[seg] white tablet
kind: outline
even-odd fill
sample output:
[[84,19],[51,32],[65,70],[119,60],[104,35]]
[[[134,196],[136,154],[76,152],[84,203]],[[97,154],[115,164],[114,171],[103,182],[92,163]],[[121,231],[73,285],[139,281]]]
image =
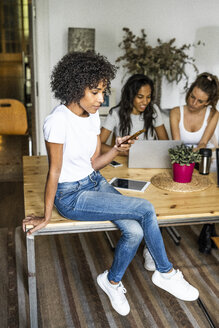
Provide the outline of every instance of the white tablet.
[[135,180],[127,179],[120,178],[114,177],[109,183],[116,188],[121,189],[130,190],[135,191],[144,192],[147,187],[149,186],[150,182],[144,181]]

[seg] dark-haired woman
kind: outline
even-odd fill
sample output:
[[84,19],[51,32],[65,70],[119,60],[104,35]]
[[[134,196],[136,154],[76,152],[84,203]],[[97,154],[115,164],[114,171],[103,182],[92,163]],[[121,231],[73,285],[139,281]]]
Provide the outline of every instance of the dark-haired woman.
[[101,174],[99,170],[108,164],[119,154],[129,149],[130,143],[121,145],[128,137],[117,138],[115,146],[106,153],[101,155],[99,108],[104,100],[104,95],[109,89],[111,80],[115,75],[115,67],[104,57],[91,52],[77,53],[66,54],[55,67],[52,74],[51,86],[56,98],[62,102],[47,117],[44,124],[44,135],[48,156],[49,168],[45,190],[45,202],[44,213],[42,217],[30,215],[23,220],[23,226],[24,232],[26,224],[34,226],[28,231],[28,235],[46,226],[50,220],[54,203],[61,216],[71,220],[88,221],[105,221],[110,220],[114,222],[122,232],[121,237],[116,247],[114,258],[111,268],[98,276],[97,281],[102,290],[107,294],[114,309],[121,315],[127,315],[130,310],[129,303],[125,296],[126,291],[121,280],[128,266],[134,257],[141,242],[144,237],[155,260],[156,270],[153,274],[152,279],[153,283],[177,297],[189,301],[196,300],[200,293],[184,279],[182,273],[178,270],[174,270],[172,265],[168,260],[154,209],[151,203],[144,199],[124,196],[111,186]]
[[[100,137],[102,146],[101,149],[103,153],[113,147],[106,144],[106,143],[112,132],[115,137],[129,135],[133,135],[136,131],[146,128],[146,132],[139,136],[139,140],[146,139],[157,139],[164,140],[168,139],[168,135],[162,120],[162,116],[158,107],[153,103],[154,95],[154,83],[150,78],[142,74],[135,74],[130,77],[122,88],[121,97],[119,104],[111,109],[102,127]],[[147,247],[144,247],[143,253],[145,269],[149,271],[155,271],[156,267],[153,259]],[[128,151],[121,154],[128,156]]]
[[[145,128],[146,132],[139,136],[139,140],[144,139],[157,139],[164,140],[168,139],[168,135],[162,120],[162,116],[158,107],[153,103],[154,95],[154,85],[152,80],[148,77],[142,74],[135,74],[130,77],[122,88],[121,97],[119,104],[111,109],[105,121],[101,130],[101,148],[102,152],[108,151],[112,146],[107,145],[106,143],[112,132],[115,137],[120,136],[131,135],[137,131]],[[127,151],[124,155],[128,155]]]
[[[219,97],[219,82],[217,76],[216,76],[206,72],[199,75],[191,85],[186,95],[186,105],[173,108],[170,113],[170,122],[172,137],[175,140],[182,140],[183,143],[193,146],[198,149],[203,148],[211,148],[218,147],[218,136],[215,135],[215,129],[218,123],[219,113],[216,109]],[[199,238],[199,250],[204,253],[210,253],[212,244],[211,237],[216,235],[215,226],[213,223],[204,225]],[[215,152],[213,152],[213,160],[211,166],[212,170],[216,164]]]

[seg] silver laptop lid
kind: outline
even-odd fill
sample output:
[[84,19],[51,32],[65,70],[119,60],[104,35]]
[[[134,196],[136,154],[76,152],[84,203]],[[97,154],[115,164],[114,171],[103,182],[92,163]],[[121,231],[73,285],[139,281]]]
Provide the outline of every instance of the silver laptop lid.
[[128,166],[130,168],[171,168],[171,163],[168,151],[169,148],[175,147],[182,144],[182,141],[170,140],[137,140],[131,147],[129,151]]

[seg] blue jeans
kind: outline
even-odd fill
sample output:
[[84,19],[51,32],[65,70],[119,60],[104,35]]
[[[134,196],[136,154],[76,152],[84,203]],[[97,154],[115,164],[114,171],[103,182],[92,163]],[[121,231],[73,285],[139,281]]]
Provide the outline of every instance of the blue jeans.
[[140,198],[124,196],[108,183],[104,177],[98,171],[94,171],[92,174],[81,180],[74,182],[59,183],[55,198],[55,205],[59,212],[62,216],[72,220],[87,221],[113,221],[118,227],[122,233],[119,241],[116,247],[113,263],[109,271],[108,278],[110,281],[119,282],[122,278],[128,266],[134,257],[143,238],[144,238],[150,253],[155,261],[156,269],[161,272],[167,272],[173,267],[167,257],[162,237],[159,229],[155,212],[153,206],[149,201]]

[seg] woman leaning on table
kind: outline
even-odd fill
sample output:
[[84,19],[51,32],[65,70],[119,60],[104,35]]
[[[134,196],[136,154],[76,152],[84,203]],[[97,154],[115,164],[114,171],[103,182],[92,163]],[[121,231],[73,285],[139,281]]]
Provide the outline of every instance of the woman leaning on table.
[[[195,81],[191,85],[186,95],[186,105],[173,108],[170,113],[170,122],[172,138],[176,140],[182,140],[184,144],[193,145],[196,149],[205,148],[211,148],[218,147],[218,142],[215,131],[218,121],[219,113],[216,108],[219,97],[219,82],[217,77],[209,73],[206,72],[199,75]],[[210,253],[212,244],[211,237],[216,235],[215,226],[214,224],[205,224],[199,237],[199,251],[206,253]],[[216,160],[214,159],[212,163],[212,166],[216,165]]]
[[[145,133],[139,136],[139,140],[146,139],[156,139],[165,140],[169,138],[163,122],[162,116],[158,107],[154,102],[154,83],[150,78],[142,74],[135,74],[129,77],[122,89],[120,102],[115,107],[111,108],[107,117],[103,124],[100,137],[101,139],[101,149],[103,153],[113,147],[105,144],[112,133],[115,137],[120,136],[131,135],[139,130],[146,129]],[[124,155],[129,155],[126,151]]]
[[104,100],[104,93],[109,91],[110,81],[115,77],[115,67],[109,63],[106,58],[98,54],[89,52],[87,53],[69,53],[60,60],[53,70],[51,80],[51,86],[56,98],[62,102],[56,107],[45,120],[44,127],[44,134],[49,163],[49,170],[45,190],[45,208],[43,217],[38,217],[34,215],[27,216],[23,221],[23,230],[26,224],[35,226],[28,233],[30,234],[39,229],[43,228],[50,220],[54,203],[62,216],[72,220],[89,221],[113,221],[121,231],[121,237],[115,249],[114,258],[111,268],[98,276],[97,281],[102,290],[107,294],[114,309],[121,315],[127,315],[130,310],[129,303],[125,296],[126,291],[121,280],[128,266],[134,257],[143,238],[145,239],[156,264],[156,270],[152,276],[152,280],[154,284],[183,300],[192,301],[198,298],[199,292],[184,279],[182,273],[178,270],[174,270],[167,257],[153,206],[146,200],[138,198],[123,196],[106,181],[98,170],[110,163],[114,157],[129,149],[130,143],[121,145],[120,143],[126,140],[127,136],[117,138],[115,146],[106,153],[101,155],[100,128],[100,123],[98,110]]

